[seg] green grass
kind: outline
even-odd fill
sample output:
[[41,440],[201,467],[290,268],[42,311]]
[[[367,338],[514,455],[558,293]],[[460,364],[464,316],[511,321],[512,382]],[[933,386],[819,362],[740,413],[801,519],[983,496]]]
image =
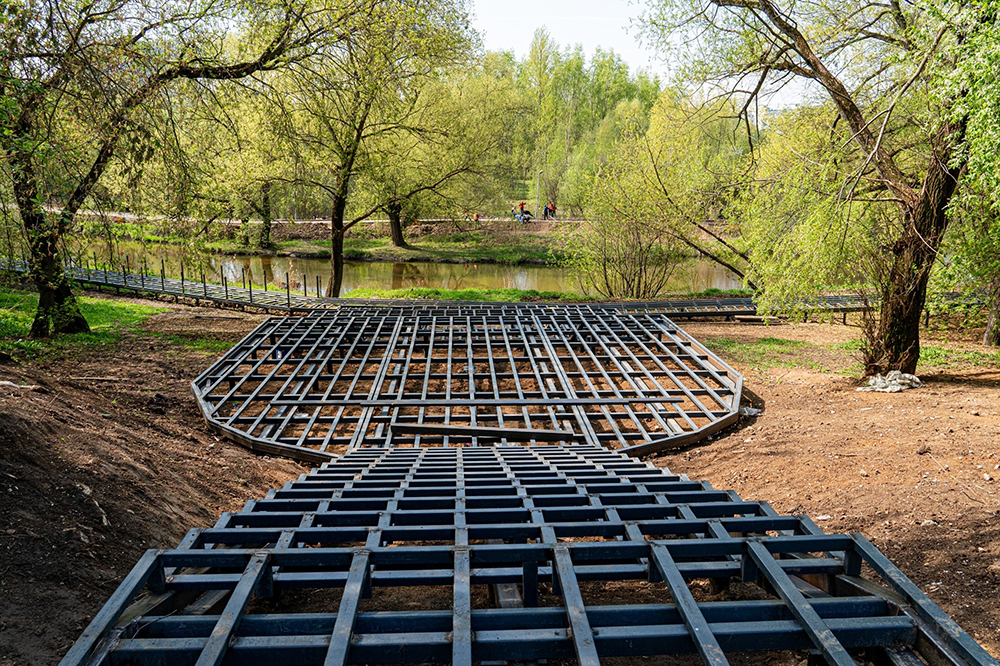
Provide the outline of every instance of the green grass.
[[817,345],[801,341],[770,337],[750,342],[743,342],[728,338],[710,338],[704,342],[712,351],[723,353],[738,363],[748,365],[755,368],[803,367],[825,372],[830,371],[811,357],[823,348]]
[[[685,299],[708,299],[731,298],[753,298],[755,291],[747,289],[730,289],[726,290],[714,288],[711,288],[704,291],[679,295]],[[669,299],[668,295],[660,298]]]
[[924,366],[931,366],[941,368],[966,367],[970,366],[989,367],[1000,367],[1000,351],[992,352],[984,352],[973,350],[953,350],[935,346],[923,345],[920,350],[920,364]]
[[189,349],[208,352],[219,353],[227,351],[234,346],[232,342],[212,338],[190,337],[173,334],[155,333],[151,333],[153,336],[166,341],[175,346],[182,347]]
[[420,299],[454,301],[530,302],[543,301],[578,302],[596,300],[595,298],[560,292],[510,289],[472,289],[454,290],[417,287],[411,287],[393,290],[367,289],[356,289],[344,294],[345,298],[410,299]]
[[862,347],[862,341],[859,339],[853,339],[846,342],[833,344],[832,348],[836,350],[856,352],[860,351]]
[[136,328],[153,315],[165,309],[159,307],[82,297],[78,297],[81,311],[91,327],[91,332],[56,337],[49,341],[30,340],[28,337],[38,301],[37,293],[17,290],[3,289],[0,293],[0,350],[13,354],[32,357],[63,350],[73,346],[98,347],[113,344],[119,340],[123,332]]

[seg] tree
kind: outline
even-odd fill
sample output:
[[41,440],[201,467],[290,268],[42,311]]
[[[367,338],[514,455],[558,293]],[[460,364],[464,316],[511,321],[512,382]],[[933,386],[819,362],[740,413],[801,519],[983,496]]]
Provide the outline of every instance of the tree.
[[641,140],[642,130],[638,120],[633,117],[631,125],[616,144],[606,164],[601,167],[593,180],[586,208],[587,221],[567,228],[564,232],[564,252],[567,264],[585,291],[594,291],[608,298],[651,299],[663,290],[681,258],[676,239],[663,221],[658,201],[651,196],[644,155],[633,148]]
[[406,247],[402,224],[428,214],[464,215],[495,205],[509,169],[508,161],[515,128],[527,110],[511,81],[495,68],[490,58],[471,66],[463,66],[442,74],[440,80],[429,82],[421,93],[426,102],[419,116],[410,124],[414,131],[389,135],[373,141],[365,169],[360,173],[353,204],[362,211],[376,210],[380,205],[388,216],[392,242],[398,247]]
[[113,161],[140,164],[157,150],[147,126],[148,112],[173,82],[200,79],[207,87],[277,68],[308,53],[322,39],[337,39],[342,31],[351,31],[347,21],[364,9],[363,1],[332,7],[281,1],[250,4],[220,0],[185,3],[166,0],[156,6],[143,3],[96,0],[26,0],[4,5],[4,18],[0,22],[0,143],[5,160],[3,176],[8,177],[30,251],[32,277],[39,291],[39,304],[31,331],[32,337],[89,330],[60,264],[59,241],[71,231],[76,217]]
[[967,113],[968,173],[963,194],[964,207],[955,209],[967,213],[962,219],[958,259],[966,270],[966,274],[976,279],[976,290],[987,297],[988,315],[984,344],[1000,346],[1000,25],[997,20],[1000,3],[991,0],[981,3],[980,27],[970,35],[963,46],[963,56],[959,61],[952,83],[954,89],[966,91],[964,108],[957,110],[956,120],[962,122],[962,114]]
[[741,247],[735,228],[722,217],[732,197],[732,184],[737,179],[748,144],[733,127],[732,109],[724,102],[698,107],[676,92],[667,90],[653,109],[648,129],[643,135],[634,137],[627,149],[636,155],[634,159],[643,176],[642,181],[644,194],[659,212],[658,222],[669,236],[689,250],[725,268],[755,288],[749,274],[751,259]]
[[859,153],[858,167],[842,185],[838,199],[843,211],[872,202],[880,212],[884,203],[892,204],[896,219],[892,241],[879,249],[886,269],[877,288],[879,310],[871,328],[865,356],[866,372],[915,371],[919,355],[919,324],[926,297],[929,276],[949,223],[947,211],[967,160],[958,149],[965,139],[966,117],[952,112],[960,107],[966,92],[940,85],[961,55],[963,41],[977,28],[980,12],[971,6],[959,7],[927,0],[906,4],[857,1],[832,5],[814,2],[784,8],[773,0],[698,0],[689,4],[651,2],[647,19],[653,33],[685,43],[695,51],[691,73],[698,72],[700,80],[737,97],[749,139],[753,139],[754,108],[763,94],[794,79],[807,81],[827,95],[839,119],[835,129],[838,142],[852,146]]
[[420,120],[429,101],[423,94],[425,87],[444,67],[464,57],[470,44],[468,22],[462,0],[428,0],[416,3],[397,0],[380,0],[371,12],[363,28],[347,36],[342,44],[322,52],[311,67],[294,69],[274,84],[272,101],[283,110],[285,147],[302,170],[293,180],[324,191],[330,202],[331,238],[331,278],[327,295],[340,296],[344,266],[344,233],[389,202],[380,202],[346,220],[349,199],[357,175],[366,169],[374,142],[384,145],[422,131]]
[[606,121],[613,119],[614,142],[603,156],[589,187],[585,210],[589,223],[582,234],[586,251],[569,248],[578,272],[592,271],[592,276],[580,275],[598,292],[608,296],[653,297],[664,287],[683,251],[694,252],[747,280],[749,257],[738,247],[740,240],[720,215],[727,205],[735,173],[738,169],[745,143],[732,132],[733,121],[725,104],[699,109],[675,91],[665,91],[647,120],[639,101],[621,102]]

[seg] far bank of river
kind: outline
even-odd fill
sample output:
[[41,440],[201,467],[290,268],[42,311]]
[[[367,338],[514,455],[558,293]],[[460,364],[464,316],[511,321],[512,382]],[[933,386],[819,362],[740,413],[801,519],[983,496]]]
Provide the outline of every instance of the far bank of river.
[[[331,273],[330,260],[294,257],[235,255],[219,255],[171,245],[147,246],[137,243],[121,242],[116,245],[115,254],[111,262],[106,244],[93,244],[79,257],[92,266],[95,260],[101,265],[128,266],[134,273],[144,268],[148,273],[178,278],[183,270],[185,278],[195,281],[222,282],[223,275],[231,285],[251,283],[255,286],[285,289],[287,284],[293,291],[316,294],[317,282],[325,288]],[[579,293],[580,287],[566,269],[556,266],[534,265],[508,265],[477,263],[461,264],[421,262],[346,262],[343,295],[348,297],[353,289],[398,289],[410,287],[423,287],[441,289],[511,289]],[[667,289],[671,293],[700,292],[710,288],[735,289],[742,287],[739,279],[728,271],[704,259],[691,259],[678,267]]]

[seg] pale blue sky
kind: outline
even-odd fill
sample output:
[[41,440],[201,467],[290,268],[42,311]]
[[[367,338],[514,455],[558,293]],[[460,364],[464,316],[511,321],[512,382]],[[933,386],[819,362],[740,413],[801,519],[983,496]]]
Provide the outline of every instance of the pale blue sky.
[[581,43],[586,54],[591,55],[597,46],[617,52],[633,69],[642,68],[654,73],[662,73],[667,70],[664,63],[650,60],[651,51],[639,45],[638,31],[630,24],[643,10],[637,0],[473,0],[474,26],[483,36],[485,48],[492,50],[513,50],[519,58],[526,55],[535,29],[544,25],[560,46]]

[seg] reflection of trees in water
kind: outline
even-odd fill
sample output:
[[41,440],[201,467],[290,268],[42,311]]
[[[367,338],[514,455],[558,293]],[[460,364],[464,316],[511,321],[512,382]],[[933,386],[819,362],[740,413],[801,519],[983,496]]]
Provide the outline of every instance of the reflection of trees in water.
[[265,284],[275,284],[275,278],[272,260],[270,256],[261,256],[262,272],[262,276],[264,279]]
[[397,262],[392,264],[391,281],[391,289],[400,289],[406,287],[423,287],[427,286],[427,278],[421,265],[412,263],[399,263]]
[[241,261],[241,282],[245,282],[247,284],[253,284],[253,269],[251,257],[243,257]]

